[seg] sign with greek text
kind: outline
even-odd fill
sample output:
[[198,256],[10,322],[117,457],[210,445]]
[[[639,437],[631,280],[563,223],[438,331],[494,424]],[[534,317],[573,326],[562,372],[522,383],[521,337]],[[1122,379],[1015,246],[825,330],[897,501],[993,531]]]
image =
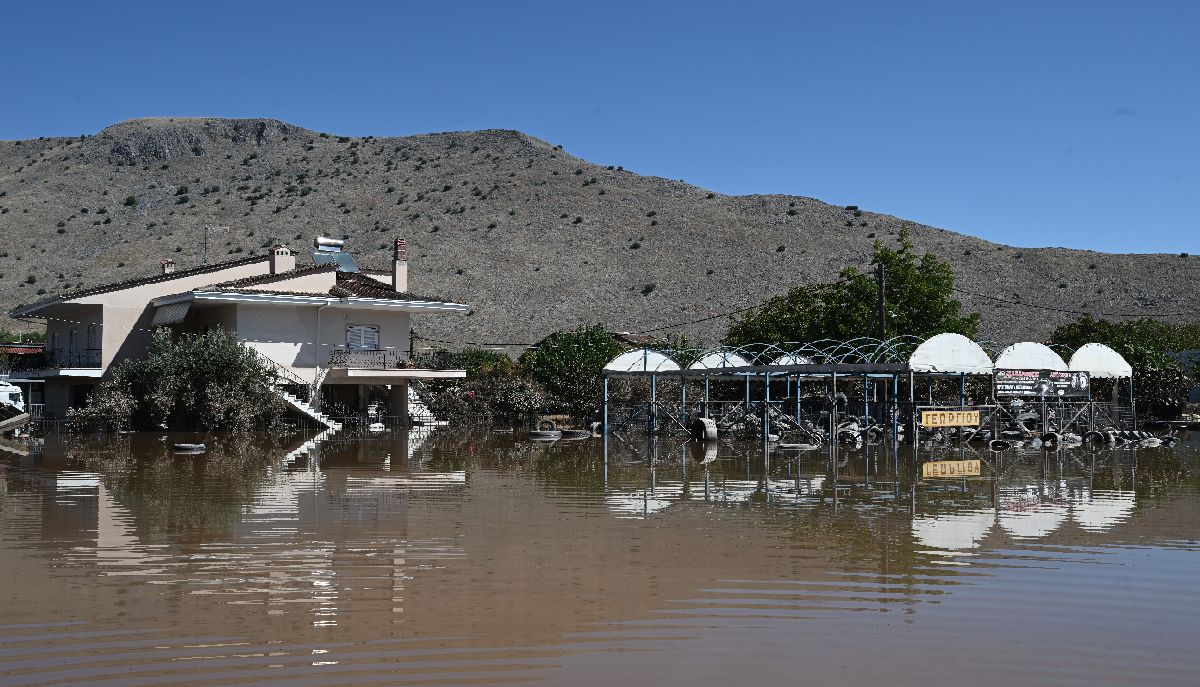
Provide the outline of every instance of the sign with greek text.
[[957,461],[930,461],[922,464],[922,478],[956,478],[981,475],[981,460],[959,460]]
[[920,423],[924,427],[978,427],[980,423],[980,410],[922,410]]

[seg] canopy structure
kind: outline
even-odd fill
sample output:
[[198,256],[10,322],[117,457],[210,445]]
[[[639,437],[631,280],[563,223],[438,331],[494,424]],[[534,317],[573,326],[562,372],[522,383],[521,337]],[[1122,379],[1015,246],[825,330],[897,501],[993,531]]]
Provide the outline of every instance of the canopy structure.
[[946,373],[980,375],[990,375],[993,371],[993,364],[987,353],[976,343],[963,335],[955,333],[944,333],[933,336],[921,343],[909,358],[909,366],[912,371],[920,373]]
[[737,353],[729,350],[717,350],[702,356],[694,362],[687,368],[690,370],[704,370],[747,367],[751,365],[749,361]]
[[613,359],[604,367],[604,371],[621,372],[665,372],[680,371],[680,366],[674,360],[659,352],[648,349],[637,349],[622,353]]
[[994,364],[994,369],[1015,370],[1037,370],[1068,371],[1068,366],[1057,353],[1044,344],[1032,342],[1022,342],[1007,346],[997,357]]
[[1132,367],[1121,355],[1111,348],[1105,345],[1097,343],[1089,343],[1081,347],[1072,355],[1069,365],[1069,371],[1089,372],[1092,378],[1132,378]]
[[776,366],[799,365],[810,365],[815,364],[815,361],[806,356],[794,353],[789,353],[778,356],[769,364]]

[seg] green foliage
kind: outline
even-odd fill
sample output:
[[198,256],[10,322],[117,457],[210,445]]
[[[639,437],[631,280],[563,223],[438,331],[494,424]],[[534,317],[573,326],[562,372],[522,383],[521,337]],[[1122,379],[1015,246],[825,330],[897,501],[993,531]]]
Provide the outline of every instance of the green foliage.
[[1200,370],[1194,369],[1188,370],[1170,353],[1200,349],[1200,323],[1173,324],[1145,318],[1126,322],[1116,322],[1084,316],[1077,321],[1058,327],[1051,336],[1051,342],[1075,349],[1087,343],[1100,343],[1111,347],[1123,356],[1133,368],[1135,397],[1140,409],[1156,415],[1175,416],[1185,406],[1190,379],[1200,376]]
[[208,430],[247,430],[276,421],[285,409],[283,403],[272,388],[276,373],[261,357],[241,344],[233,334],[218,329],[201,334],[185,334],[173,340],[168,330],[161,328],[154,333],[149,355],[145,359],[125,361],[114,367],[110,376],[90,398],[86,409],[72,411],[69,420],[79,429],[94,429],[105,423],[115,428],[170,426],[175,427],[196,427]]
[[567,331],[556,332],[545,339],[535,348],[522,355],[520,362],[534,380],[539,382],[574,414],[582,416],[594,414],[599,408],[600,379],[604,365],[623,350],[600,323]]
[[[776,297],[732,323],[724,340],[729,346],[790,341],[809,342],[825,339],[845,340],[876,334],[877,283],[874,275],[848,266],[842,270],[839,282],[829,285],[793,287],[787,294]],[[900,230],[898,249],[891,249],[876,240],[872,264],[883,264],[887,318],[886,336],[912,335],[924,338],[943,332],[954,332],[973,338],[978,334],[979,314],[963,314],[961,302],[953,297],[954,278],[950,264],[929,252],[918,258],[907,230]]]

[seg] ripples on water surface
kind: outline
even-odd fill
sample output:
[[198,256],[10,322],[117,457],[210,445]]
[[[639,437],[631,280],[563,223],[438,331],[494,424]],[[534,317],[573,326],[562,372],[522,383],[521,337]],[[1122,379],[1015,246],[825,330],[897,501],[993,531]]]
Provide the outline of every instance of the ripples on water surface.
[[985,479],[913,483],[910,457],[894,462],[882,450],[845,454],[772,452],[767,462],[757,444],[723,444],[715,448],[662,440],[610,441],[607,465],[600,439],[536,445],[508,435],[443,433],[328,442],[311,455],[268,439],[209,438],[218,446],[204,457],[174,457],[154,435],[48,442],[43,458],[0,455],[0,685],[274,685],[551,683],[556,684],[947,684],[1196,684],[1200,604],[1197,534],[1200,530],[1200,462],[1195,448],[986,456]]

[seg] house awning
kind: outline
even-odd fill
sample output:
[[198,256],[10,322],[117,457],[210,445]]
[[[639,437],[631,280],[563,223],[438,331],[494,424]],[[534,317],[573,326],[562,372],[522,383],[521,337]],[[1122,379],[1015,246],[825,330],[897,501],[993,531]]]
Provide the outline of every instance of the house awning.
[[178,323],[184,320],[190,308],[191,301],[184,301],[160,306],[156,308],[152,323],[153,326],[158,326]]

